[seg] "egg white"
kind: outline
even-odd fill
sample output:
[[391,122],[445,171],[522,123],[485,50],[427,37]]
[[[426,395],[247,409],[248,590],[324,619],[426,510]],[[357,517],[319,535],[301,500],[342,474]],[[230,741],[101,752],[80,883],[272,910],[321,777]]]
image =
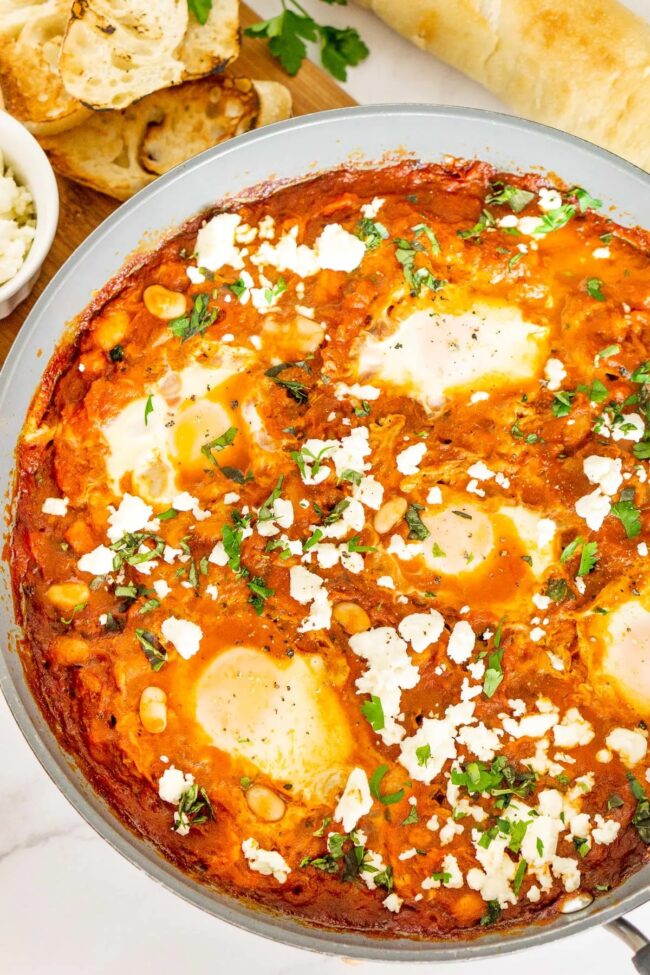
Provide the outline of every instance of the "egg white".
[[591,681],[596,689],[611,690],[624,699],[641,714],[646,715],[650,708],[650,612],[639,598],[621,602],[612,608],[608,607],[607,593],[603,593],[599,603],[608,608],[608,614],[590,614],[586,617],[582,629],[582,647],[589,661]]
[[329,685],[324,661],[320,656],[295,654],[291,659],[281,660],[252,647],[234,647],[224,651],[208,665],[196,684],[196,719],[215,746],[231,755],[251,763],[279,784],[291,783],[292,792],[301,792],[305,797],[321,800],[342,785],[353,744],[346,716],[333,689]]
[[[182,474],[199,475],[207,463],[200,447],[225,433],[230,426],[236,426],[240,435],[248,433],[245,410],[234,414],[227,384],[239,375],[250,361],[252,355],[244,350],[231,350],[217,366],[204,366],[193,362],[176,373],[169,373],[150,388],[150,398],[146,395],[131,401],[114,417],[102,426],[102,433],[107,445],[105,463],[110,485],[115,494],[121,494],[121,481],[127,474],[131,475],[131,490],[152,504],[169,503],[181,488],[180,478]],[[229,464],[228,453],[234,448],[228,448],[221,453],[222,463]]]
[[486,391],[505,385],[512,385],[541,373],[548,343],[546,328],[526,322],[515,306],[477,304],[470,309],[458,314],[441,313],[428,309],[419,309],[403,319],[393,333],[379,338],[372,334],[367,335],[361,342],[357,352],[358,377],[363,380],[379,380],[413,397],[429,410],[440,406],[451,392],[460,387]]

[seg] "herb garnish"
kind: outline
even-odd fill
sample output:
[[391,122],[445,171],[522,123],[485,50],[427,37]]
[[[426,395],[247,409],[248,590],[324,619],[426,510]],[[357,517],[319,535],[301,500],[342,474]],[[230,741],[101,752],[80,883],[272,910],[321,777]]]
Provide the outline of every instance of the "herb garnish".
[[586,282],[586,290],[590,297],[600,302],[604,302],[606,299],[601,289],[603,284],[602,280],[595,278],[589,278]]
[[309,371],[309,368],[304,361],[299,362],[291,362],[281,363],[266,370],[265,375],[278,385],[284,388],[289,396],[301,404],[308,402],[308,387],[300,381],[283,378],[280,376],[285,370],[296,367]]
[[480,926],[488,926],[497,922],[501,916],[502,910],[498,900],[490,900],[487,905],[487,912],[480,918]]
[[206,329],[216,321],[218,313],[217,309],[209,309],[210,296],[206,293],[202,292],[195,296],[192,310],[189,316],[182,316],[169,322],[170,329],[175,336],[180,338],[183,343],[195,335],[204,333]]
[[381,793],[381,783],[388,771],[388,765],[380,765],[373,773],[369,781],[370,792],[373,797],[385,805],[390,805],[400,801],[404,796],[404,788],[392,793]]
[[495,226],[495,221],[490,212],[484,209],[481,213],[477,222],[473,227],[468,229],[457,231],[457,236],[462,239],[474,239],[480,242],[483,231],[489,227],[491,228]]
[[385,719],[381,700],[378,696],[372,695],[369,700],[366,700],[361,707],[362,714],[370,724],[373,730],[377,732],[383,729],[385,725]]
[[[252,25],[243,32],[250,37],[267,40],[269,52],[278,59],[287,73],[292,76],[296,75],[307,54],[306,41],[319,42],[321,62],[327,71],[339,81],[347,81],[347,68],[361,63],[370,52],[355,28],[340,28],[320,24],[312,18],[296,0],[283,0],[283,11],[276,16]],[[340,0],[326,0],[326,2],[340,2]]]
[[583,576],[589,574],[595,567],[598,560],[598,549],[597,542],[586,542],[582,536],[577,536],[574,540],[567,545],[562,552],[560,558],[561,563],[566,563],[579,549],[581,554],[577,576]]
[[571,596],[571,591],[565,578],[550,578],[547,583],[545,595],[555,602],[562,602]]
[[633,797],[637,800],[636,810],[632,822],[637,830],[641,839],[646,845],[650,845],[650,801],[645,791],[633,774],[628,771],[627,776]]
[[248,587],[251,592],[248,602],[253,605],[257,615],[262,615],[264,608],[267,599],[274,595],[275,590],[265,585],[263,578],[256,576],[250,579],[248,583]]
[[494,651],[488,655],[487,666],[484,677],[483,686],[483,692],[487,698],[491,698],[499,687],[503,680],[502,658],[503,658],[504,649],[501,645],[503,624],[505,620],[505,616],[500,619],[495,632],[493,640]]
[[380,245],[382,241],[388,238],[389,234],[385,226],[381,223],[368,218],[362,218],[358,223],[354,233],[365,245],[367,250],[374,250]]
[[280,496],[284,477],[281,475],[278,480],[274,489],[260,507],[258,511],[258,521],[261,522],[269,521],[275,517],[274,508],[275,502]]
[[146,401],[144,412],[144,424],[146,428],[148,425],[148,418],[150,414],[154,411],[153,400],[153,396],[154,395],[150,394]]
[[641,527],[640,512],[634,501],[635,497],[635,492],[633,488],[626,488],[621,491],[620,500],[611,506],[611,514],[615,516],[622,524],[628,538],[633,538],[639,535],[641,531]]
[[204,788],[200,787],[195,783],[183,792],[180,798],[177,810],[174,815],[174,822],[172,829],[185,835],[192,827],[215,819],[214,812],[209,798]]
[[220,465],[214,456],[214,452],[220,452],[233,443],[239,429],[231,426],[226,432],[213,440],[205,444],[201,447],[201,451],[212,464],[228,479],[238,484],[242,485],[253,479],[251,473],[245,474],[237,468],[225,465]]
[[426,267],[415,268],[415,259],[416,253],[425,251],[423,245],[416,240],[412,243],[404,238],[395,238],[394,243],[396,248],[395,255],[397,260],[402,266],[404,279],[409,286],[411,297],[419,296],[423,287],[435,293],[443,288],[446,282],[433,276],[432,272]]
[[136,637],[150,665],[152,671],[158,672],[167,660],[167,652],[156,635],[147,630],[138,628],[135,632]]
[[187,0],[190,13],[191,13],[200,25],[205,25],[212,9],[213,0]]
[[404,517],[409,529],[408,535],[408,539],[426,540],[430,536],[430,532],[425,525],[422,520],[419,512],[425,509],[423,505],[416,503],[411,503],[407,508],[406,512]]
[[569,195],[576,198],[581,213],[584,213],[588,209],[598,209],[602,207],[602,202],[600,199],[592,197],[587,190],[577,186],[569,190]]
[[490,185],[491,194],[485,200],[486,204],[508,205],[514,213],[520,213],[534,198],[535,194],[529,191],[524,190],[509,184],[504,184],[501,182],[496,182]]

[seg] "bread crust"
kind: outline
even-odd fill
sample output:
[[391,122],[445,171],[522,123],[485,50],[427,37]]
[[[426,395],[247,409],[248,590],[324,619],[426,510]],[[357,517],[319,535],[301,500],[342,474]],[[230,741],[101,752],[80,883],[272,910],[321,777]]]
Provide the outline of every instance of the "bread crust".
[[291,110],[291,97],[284,85],[268,82],[255,82],[245,78],[204,78],[156,92],[119,111],[94,112],[86,122],[72,131],[39,140],[57,172],[91,188],[120,200],[126,199],[164,173],[202,151],[255,127],[289,117]]
[[371,10],[410,41],[484,85],[520,115],[560,128],[607,148],[643,168],[650,169],[650,24],[614,0],[517,0],[375,0],[355,0],[361,6]]
[[21,4],[16,0],[1,0],[0,5],[0,104],[36,135],[53,135],[78,125],[88,117],[90,111],[65,90],[57,69],[58,56],[70,11],[70,4],[64,0],[45,0],[39,3]]

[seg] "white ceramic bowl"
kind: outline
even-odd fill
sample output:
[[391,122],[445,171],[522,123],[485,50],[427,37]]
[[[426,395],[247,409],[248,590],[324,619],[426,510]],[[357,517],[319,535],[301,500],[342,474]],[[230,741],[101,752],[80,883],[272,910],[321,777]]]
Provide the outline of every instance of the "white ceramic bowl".
[[0,111],[0,149],[5,160],[14,171],[17,181],[28,188],[34,200],[36,212],[36,233],[27,257],[15,276],[0,286],[0,319],[5,318],[29,294],[37,279],[44,261],[51,247],[58,224],[59,208],[58,190],[53,170],[44,152],[36,140],[23,125],[5,112]]

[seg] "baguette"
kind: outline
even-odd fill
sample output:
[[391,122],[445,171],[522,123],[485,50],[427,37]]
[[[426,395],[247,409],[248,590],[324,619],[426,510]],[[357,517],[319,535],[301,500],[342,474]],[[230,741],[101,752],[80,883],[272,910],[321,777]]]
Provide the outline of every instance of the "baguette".
[[611,150],[643,168],[650,170],[650,25],[614,0],[423,0],[355,0],[359,5],[371,10],[410,41],[483,84],[518,114],[565,130]]
[[20,0],[0,0],[0,104],[36,135],[55,134],[76,126],[90,115],[90,111],[66,91],[57,70],[58,57],[70,12],[70,0],[35,0],[25,3]]
[[117,199],[124,200],[179,163],[242,132],[290,116],[291,102],[289,93],[282,85],[270,82],[252,82],[247,78],[204,78],[154,93],[122,110],[93,113],[90,119],[72,131],[39,140],[58,173]]

